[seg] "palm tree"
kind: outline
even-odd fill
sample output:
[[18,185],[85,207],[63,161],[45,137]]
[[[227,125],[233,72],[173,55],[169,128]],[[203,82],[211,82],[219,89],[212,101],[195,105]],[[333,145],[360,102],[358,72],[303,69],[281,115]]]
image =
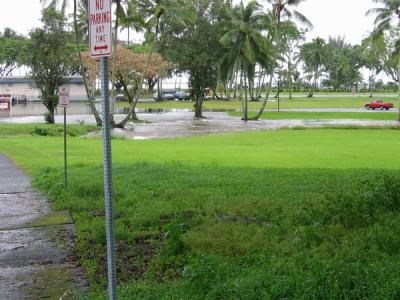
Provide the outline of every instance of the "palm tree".
[[320,77],[321,66],[322,66],[325,59],[326,48],[325,47],[326,45],[324,40],[320,38],[315,38],[312,42],[303,45],[300,52],[300,56],[309,70],[313,72],[314,83],[313,84],[308,97],[313,97],[313,93],[316,91],[318,78]]
[[229,13],[230,17],[230,23],[227,32],[221,37],[220,41],[223,46],[227,48],[227,54],[223,57],[221,66],[223,66],[222,73],[231,73],[236,64],[241,72],[240,82],[241,91],[244,85],[245,96],[243,104],[243,120],[248,121],[248,103],[247,90],[248,88],[252,99],[252,87],[254,82],[255,66],[257,62],[261,63],[265,63],[265,57],[270,57],[269,50],[272,48],[267,46],[267,39],[262,36],[262,31],[268,28],[270,21],[269,17],[262,11],[262,7],[255,1],[251,1],[245,6],[242,2],[234,7]]
[[[147,36],[152,36],[153,40],[147,61],[146,62],[144,70],[147,70],[150,61],[154,52],[160,30],[160,26],[164,17],[168,16],[169,21],[177,23],[186,26],[187,22],[190,22],[196,18],[192,11],[188,10],[184,2],[179,0],[137,0],[136,7],[136,11],[141,17],[146,27],[147,32]],[[120,127],[124,127],[130,118],[135,116],[135,108],[142,90],[144,79],[144,75],[147,71],[144,71],[140,80],[136,94],[133,102],[132,100],[127,116],[116,126]],[[136,0],[129,0],[134,1]]]
[[302,13],[292,8],[298,6],[302,2],[306,0],[267,0],[267,3],[270,3],[272,6],[272,12],[275,25],[278,26],[281,22],[282,17],[286,17],[289,19],[293,19],[310,28],[313,28],[311,23]]
[[[381,7],[373,8],[367,11],[366,15],[377,15],[374,22],[375,28],[375,34],[381,34],[385,31],[389,30],[393,26],[396,19],[397,19],[397,26],[400,27],[400,0],[374,0],[374,2],[382,5]],[[398,85],[399,97],[398,120],[400,123],[400,58],[398,64]]]
[[365,67],[370,71],[369,81],[370,89],[370,98],[372,98],[373,94],[375,78],[383,69],[384,62],[383,61],[386,50],[386,47],[383,35],[377,35],[372,34],[371,36],[364,39],[361,44],[362,48],[361,56]]
[[366,14],[367,16],[372,15],[377,15],[374,22],[375,28],[375,32],[380,33],[384,32],[392,27],[395,20],[397,18],[400,24],[400,0],[374,0],[374,2],[382,5],[384,7],[379,7],[368,10]]
[[74,27],[77,27],[80,38],[84,40],[84,41],[88,43],[88,30],[89,32],[88,23],[88,0],[79,0],[79,4],[76,0],[74,0]]
[[122,15],[120,20],[121,30],[126,29],[128,30],[128,47],[130,43],[130,29],[132,29],[137,32],[142,32],[145,27],[145,25],[141,16],[138,12],[137,5],[136,1],[131,1],[127,3],[126,12]]
[[[278,60],[282,60],[281,55],[278,51],[283,47],[280,47],[281,41],[281,28],[282,18],[286,18],[288,20],[294,19],[309,28],[313,28],[311,23],[303,14],[292,8],[298,6],[298,5],[305,0],[265,0],[272,5],[271,18],[273,23],[272,34],[272,39],[275,45],[275,65],[278,65]],[[270,79],[265,97],[257,115],[253,118],[256,120],[260,118],[265,109],[268,99],[274,77],[274,73],[276,72],[275,68],[271,68]],[[279,96],[279,90],[278,88],[277,96]]]

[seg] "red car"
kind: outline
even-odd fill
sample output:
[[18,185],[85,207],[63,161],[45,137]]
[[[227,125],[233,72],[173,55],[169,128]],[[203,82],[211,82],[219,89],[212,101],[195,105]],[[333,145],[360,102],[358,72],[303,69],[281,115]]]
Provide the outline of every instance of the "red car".
[[392,102],[384,102],[380,100],[375,100],[365,105],[366,110],[367,109],[371,109],[376,110],[374,109],[379,109],[383,110],[384,109],[389,110],[389,109],[394,107]]

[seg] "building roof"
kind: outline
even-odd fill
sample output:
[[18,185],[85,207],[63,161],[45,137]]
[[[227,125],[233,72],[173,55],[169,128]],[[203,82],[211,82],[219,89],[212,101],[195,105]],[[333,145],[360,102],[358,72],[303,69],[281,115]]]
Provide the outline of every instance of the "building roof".
[[[24,83],[31,84],[33,83],[33,80],[31,78],[27,77],[0,77],[0,84],[24,84]],[[76,84],[81,84],[84,82],[82,77],[69,77],[69,83]]]

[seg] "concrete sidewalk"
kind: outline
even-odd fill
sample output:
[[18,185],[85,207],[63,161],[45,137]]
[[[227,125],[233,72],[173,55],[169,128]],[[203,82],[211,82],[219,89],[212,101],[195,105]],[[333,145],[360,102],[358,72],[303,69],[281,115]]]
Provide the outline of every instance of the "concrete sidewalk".
[[75,239],[75,233],[74,226],[68,212],[52,212],[46,198],[37,191],[32,188],[29,178],[8,159],[0,153],[0,299],[38,299],[42,298],[51,299],[69,299],[73,289],[86,287],[86,280],[83,270],[77,267],[75,262],[71,258],[69,254]]

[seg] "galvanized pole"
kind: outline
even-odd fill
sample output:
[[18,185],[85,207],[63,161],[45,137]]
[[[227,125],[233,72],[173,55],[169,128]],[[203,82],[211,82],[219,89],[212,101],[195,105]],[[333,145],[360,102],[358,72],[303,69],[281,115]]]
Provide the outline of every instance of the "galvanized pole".
[[102,105],[103,123],[102,121],[103,137],[103,149],[104,171],[104,194],[105,206],[106,228],[107,252],[108,276],[108,282],[109,300],[116,300],[116,274],[115,251],[114,224],[112,190],[112,165],[111,154],[110,123],[110,110],[109,89],[108,66],[108,57],[102,57],[101,60]]
[[[397,73],[398,77],[398,98],[399,96],[398,103],[398,115],[397,119],[399,123],[400,121],[400,55],[398,58],[398,75]],[[400,15],[398,15],[399,18],[397,28],[398,30],[400,27]]]
[[66,191],[67,187],[67,134],[66,117],[66,107],[64,106],[64,143],[64,191]]

